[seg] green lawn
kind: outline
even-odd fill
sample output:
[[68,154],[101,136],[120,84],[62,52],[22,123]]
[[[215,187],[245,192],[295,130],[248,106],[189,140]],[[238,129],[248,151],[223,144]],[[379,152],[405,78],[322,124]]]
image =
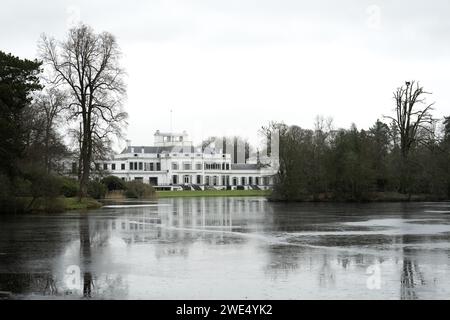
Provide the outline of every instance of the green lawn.
[[195,191],[188,191],[182,190],[184,191],[156,191],[158,198],[181,197],[204,197],[235,196],[266,196],[270,195],[271,191],[269,190],[217,190]]

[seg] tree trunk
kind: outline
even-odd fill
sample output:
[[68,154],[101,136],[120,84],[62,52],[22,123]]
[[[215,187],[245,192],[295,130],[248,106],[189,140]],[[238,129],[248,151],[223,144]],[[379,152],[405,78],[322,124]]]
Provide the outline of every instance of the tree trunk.
[[83,126],[83,133],[81,150],[80,155],[80,159],[82,167],[81,169],[80,190],[80,199],[87,196],[87,187],[89,182],[90,170],[90,166],[92,150],[91,143],[90,138],[91,140],[91,135],[89,131],[89,125],[85,125],[86,121]]

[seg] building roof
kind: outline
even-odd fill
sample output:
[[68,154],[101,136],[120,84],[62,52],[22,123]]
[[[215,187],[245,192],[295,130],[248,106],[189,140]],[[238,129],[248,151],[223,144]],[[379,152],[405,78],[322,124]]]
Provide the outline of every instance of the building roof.
[[187,133],[185,132],[180,133],[178,132],[160,132],[158,131],[160,130],[156,131],[154,135],[157,136],[155,135],[164,136],[174,136],[172,137],[179,136],[187,136]]
[[255,170],[259,169],[258,165],[256,164],[240,163],[238,164],[231,164],[231,170]]

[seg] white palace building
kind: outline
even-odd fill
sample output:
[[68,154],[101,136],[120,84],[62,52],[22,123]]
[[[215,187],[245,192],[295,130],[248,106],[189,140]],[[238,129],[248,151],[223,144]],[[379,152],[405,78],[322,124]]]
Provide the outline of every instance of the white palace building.
[[252,156],[245,145],[240,146],[237,140],[229,141],[225,139],[219,139],[211,146],[203,148],[194,146],[187,133],[163,133],[158,130],[154,135],[154,146],[136,146],[127,141],[127,147],[119,154],[114,155],[110,160],[96,163],[96,170],[106,174],[114,175],[126,181],[138,180],[152,185],[158,190],[194,190],[217,189],[268,189],[273,185],[274,177],[278,170],[278,140],[272,138],[265,149],[271,150],[260,156],[259,152]]

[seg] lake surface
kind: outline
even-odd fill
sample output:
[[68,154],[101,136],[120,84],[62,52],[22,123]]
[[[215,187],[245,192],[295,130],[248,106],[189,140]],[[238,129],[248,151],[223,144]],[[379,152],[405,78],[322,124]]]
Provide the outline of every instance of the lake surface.
[[219,198],[184,198],[162,199],[155,203],[127,202],[84,213],[78,212],[0,217],[0,291],[12,291],[12,297],[20,299],[302,299],[449,299],[450,292],[450,203],[374,204],[293,204],[271,203],[261,197]]

